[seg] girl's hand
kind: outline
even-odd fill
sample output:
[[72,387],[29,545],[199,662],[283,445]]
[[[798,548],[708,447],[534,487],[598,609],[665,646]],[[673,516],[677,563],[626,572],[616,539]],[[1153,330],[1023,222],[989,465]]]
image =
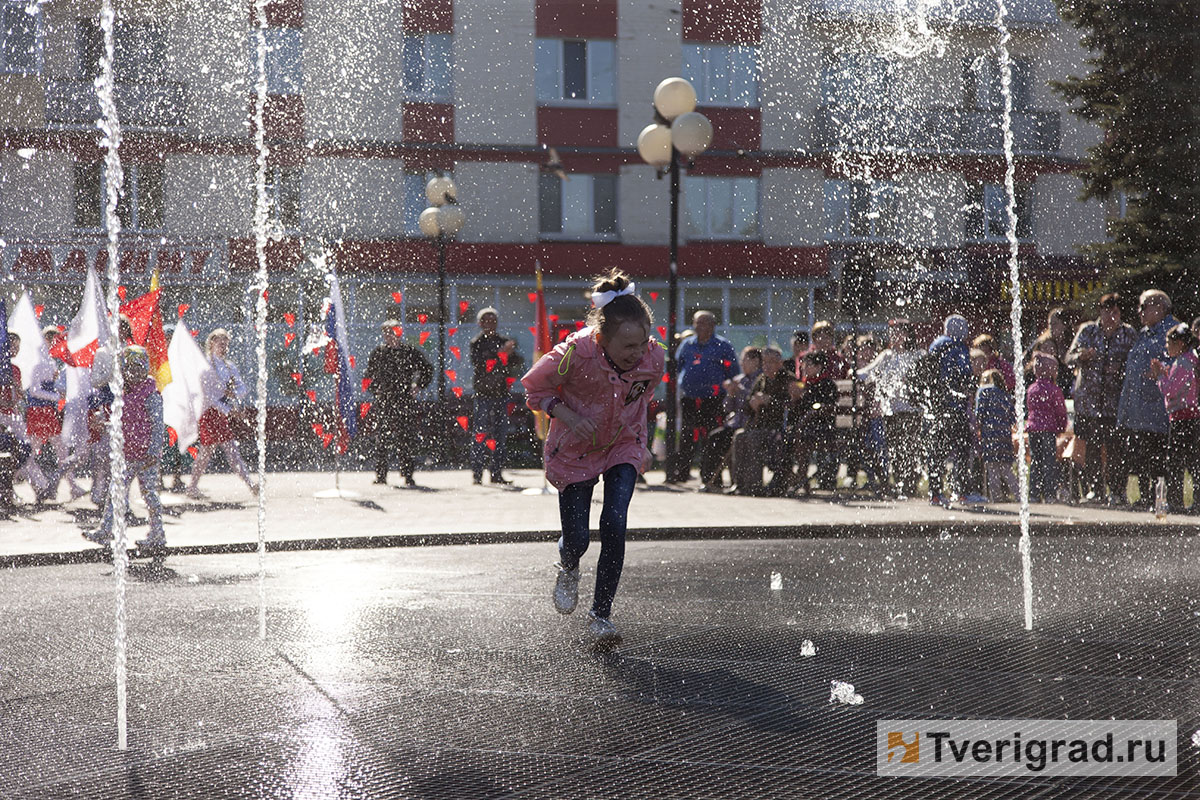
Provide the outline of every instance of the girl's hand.
[[654,463],[654,455],[648,450],[644,450],[642,457],[642,471],[643,473],[652,468]]
[[1151,360],[1150,365],[1150,377],[1153,379],[1157,379],[1165,371],[1162,362],[1156,358]]
[[583,439],[590,440],[596,431],[596,425],[594,421],[578,414],[560,403],[554,408],[554,417],[560,420],[576,435]]

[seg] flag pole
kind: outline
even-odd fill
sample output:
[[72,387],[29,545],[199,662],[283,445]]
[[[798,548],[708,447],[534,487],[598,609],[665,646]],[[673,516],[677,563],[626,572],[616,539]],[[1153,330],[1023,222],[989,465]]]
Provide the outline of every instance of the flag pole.
[[[535,267],[537,302],[535,309],[535,331],[534,353],[535,361],[546,353],[542,349],[552,349],[552,344],[549,340],[548,318],[545,313],[545,307],[540,260],[535,260]],[[557,495],[558,491],[549,485],[543,468],[543,485],[539,488],[527,488],[522,490],[522,495],[535,496]],[[549,419],[545,419],[545,426],[542,422],[543,412],[534,412],[535,430],[539,439],[544,439],[548,435]]]
[[[341,301],[340,290],[334,271],[330,296],[331,305],[328,313],[333,315],[334,323],[334,345],[337,349],[336,369],[333,373],[335,385],[334,409],[340,423],[339,437],[344,435],[348,443],[350,435],[349,424],[341,417],[341,381],[343,374],[343,359],[349,360],[348,343],[348,335],[343,343],[338,342],[338,324],[345,321],[338,318]],[[361,497],[361,492],[340,488],[340,453],[334,451],[334,469],[335,488],[318,491],[313,496],[317,499],[355,499]],[[343,344],[347,345],[347,349],[343,353]],[[338,447],[342,446],[340,437]]]

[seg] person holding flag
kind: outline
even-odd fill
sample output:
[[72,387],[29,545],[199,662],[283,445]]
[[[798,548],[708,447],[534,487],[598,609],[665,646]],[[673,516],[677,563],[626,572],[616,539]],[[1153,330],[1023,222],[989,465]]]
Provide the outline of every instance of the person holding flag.
[[230,415],[241,406],[249,391],[236,365],[227,360],[231,336],[227,330],[219,328],[210,332],[205,342],[205,352],[211,368],[203,388],[206,408],[199,420],[199,446],[186,495],[193,499],[205,499],[198,486],[199,479],[205,472],[215,449],[221,447],[230,466],[247,485],[252,493],[257,495],[259,489],[250,477],[247,467],[238,450],[237,443],[229,421]]
[[[497,334],[498,314],[495,308],[487,307],[478,311],[477,320],[480,331],[470,342],[470,358],[473,369],[474,412],[472,429],[471,458],[474,484],[481,484],[485,462],[489,461],[491,483],[503,485],[512,484],[502,475],[502,468],[505,460],[511,386],[522,372],[523,358],[516,351],[516,340]],[[492,451],[488,460],[488,448]]]
[[[63,476],[67,479],[72,500],[88,493],[75,481],[74,464],[66,438],[63,434],[63,412],[66,396],[67,365],[61,367],[49,359],[39,361],[34,367],[26,394],[26,431],[33,449],[33,455],[37,456],[46,444],[50,444],[55,454],[56,470],[51,476],[46,488],[38,494],[38,502],[55,501],[59,483]],[[61,334],[56,326],[48,325],[42,331],[47,347],[51,347]]]

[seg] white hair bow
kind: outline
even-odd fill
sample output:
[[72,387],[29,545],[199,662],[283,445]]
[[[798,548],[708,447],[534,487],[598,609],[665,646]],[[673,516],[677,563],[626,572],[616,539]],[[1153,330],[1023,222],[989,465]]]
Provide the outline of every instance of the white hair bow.
[[594,307],[600,308],[606,305],[618,296],[627,295],[631,295],[635,293],[635,282],[630,282],[625,289],[600,292],[592,292],[591,297]]

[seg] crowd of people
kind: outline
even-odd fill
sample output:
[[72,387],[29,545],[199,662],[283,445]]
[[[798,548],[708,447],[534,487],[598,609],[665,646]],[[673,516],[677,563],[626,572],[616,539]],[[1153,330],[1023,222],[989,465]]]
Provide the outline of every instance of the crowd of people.
[[[957,314],[945,318],[942,333],[925,347],[914,340],[914,326],[906,319],[891,319],[883,349],[870,334],[837,341],[835,325],[825,320],[795,334],[787,361],[779,346],[745,347],[739,356],[717,331],[713,314],[700,310],[677,347],[681,418],[677,463],[667,465],[667,483],[686,484],[697,460],[702,491],[765,496],[810,496],[815,489],[836,489],[843,465],[851,485],[862,472],[866,489],[884,497],[906,498],[924,491],[932,504],[997,502],[1016,497],[1018,437],[1026,437],[1033,502],[1075,502],[1148,508],[1156,502],[1173,512],[1200,513],[1200,502],[1185,510],[1184,473],[1200,481],[1200,405],[1197,400],[1196,321],[1189,325],[1175,320],[1168,294],[1151,288],[1138,297],[1139,329],[1121,321],[1122,298],[1114,292],[1099,299],[1096,318],[1079,326],[1073,336],[1065,309],[1051,309],[1045,329],[1022,356],[1025,378],[1024,419],[1017,418],[1016,373],[989,332],[971,336],[967,319]],[[1136,495],[1125,492],[1130,476],[1138,477]],[[728,465],[732,486],[723,485],[724,465]]]
[[[926,495],[934,504],[998,502],[1017,496],[1016,437],[1026,436],[1032,500],[1148,507],[1163,488],[1168,509],[1184,511],[1184,473],[1200,474],[1200,429],[1195,328],[1175,320],[1168,295],[1150,289],[1138,298],[1139,329],[1122,321],[1122,298],[1113,293],[1100,298],[1095,319],[1079,325],[1073,336],[1066,311],[1056,308],[1022,359],[1026,375],[1025,417],[1017,419],[1016,373],[990,333],[971,335],[966,318],[952,314],[929,346],[917,342],[907,319],[890,320],[885,344],[870,334],[839,339],[829,320],[795,332],[787,358],[778,345],[745,347],[739,355],[717,329],[715,314],[699,310],[678,342],[679,397],[676,459],[664,465],[668,484],[687,484],[697,464],[702,491],[758,496],[803,496],[856,484],[862,473],[866,490],[895,499]],[[102,347],[91,372],[86,437],[66,437],[63,428],[67,370],[55,359],[40,360],[23,392],[19,372],[10,386],[0,387],[0,450],[8,451],[8,478],[29,481],[40,503],[55,500],[64,481],[72,500],[88,494],[99,508],[107,506],[109,382],[114,358]],[[233,425],[249,390],[229,355],[230,332],[216,328],[203,341],[209,367],[188,484],[181,481],[185,459],[172,442],[161,444],[161,409],[143,420],[142,380],[129,383],[127,448],[153,516],[162,481],[152,481],[143,445],[161,454],[156,469],[175,479],[169,489],[203,500],[199,482],[217,449],[253,493],[258,491],[240,455]],[[385,483],[392,463],[411,486],[418,457],[419,396],[435,375],[425,351],[402,339],[398,319],[381,324],[382,341],[368,357],[363,385],[370,398],[368,418],[377,483]],[[488,307],[477,312],[478,331],[470,343],[474,396],[469,431],[473,482],[509,485],[504,473],[513,394],[526,367],[513,339],[498,332],[498,311]],[[121,324],[126,349],[114,359],[138,374],[129,325]],[[653,451],[655,413],[663,407],[649,395],[650,425],[643,444]],[[54,471],[39,466],[41,450],[53,451]],[[14,503],[11,486],[0,485],[0,506]],[[61,333],[55,325],[43,330],[47,349]],[[1125,494],[1129,476],[1138,477],[1135,497]],[[104,541],[109,535],[106,523],[88,537]],[[77,473],[92,475],[91,488],[84,488]],[[20,337],[10,331],[11,348],[20,348]]]

